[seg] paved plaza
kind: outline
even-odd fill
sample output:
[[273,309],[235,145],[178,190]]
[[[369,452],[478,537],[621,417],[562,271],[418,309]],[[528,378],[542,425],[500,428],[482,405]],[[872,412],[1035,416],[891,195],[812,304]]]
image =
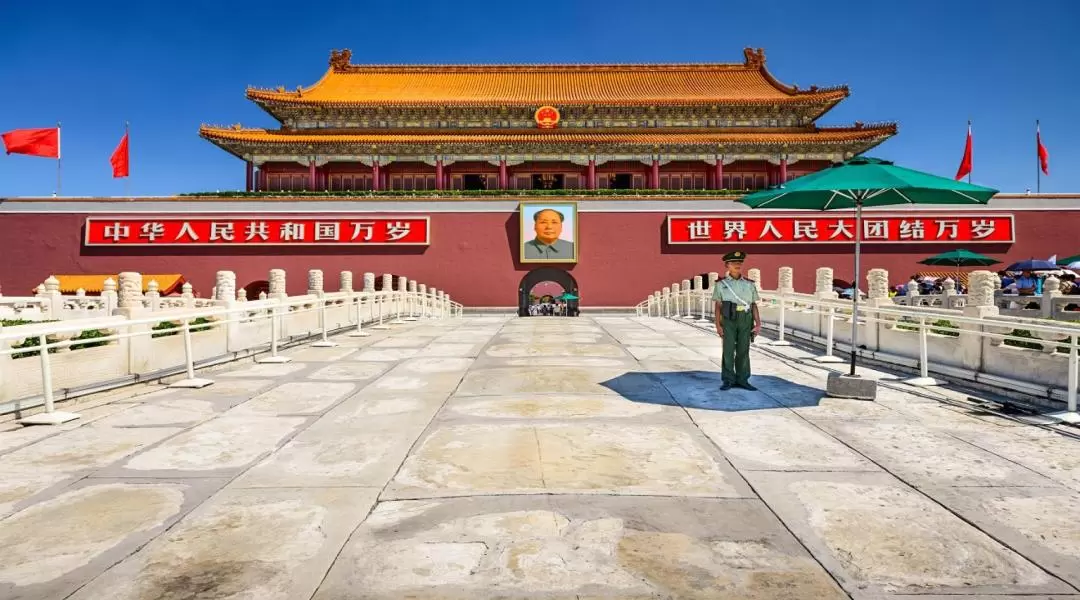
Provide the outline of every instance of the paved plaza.
[[1080,442],[1053,432],[948,403],[959,392],[906,389],[898,381],[882,387],[877,403],[822,399],[826,371],[795,348],[756,348],[753,357],[757,391],[719,391],[719,342],[713,333],[668,320],[613,315],[574,319],[468,316],[459,320],[415,322],[363,338],[339,336],[334,348],[294,348],[288,364],[235,363],[207,373],[217,383],[200,391],[134,387],[98,406],[79,408],[84,418],[64,426],[0,430],[0,599],[150,600],[237,598],[265,600],[595,598],[793,599],[882,598],[1080,599]]

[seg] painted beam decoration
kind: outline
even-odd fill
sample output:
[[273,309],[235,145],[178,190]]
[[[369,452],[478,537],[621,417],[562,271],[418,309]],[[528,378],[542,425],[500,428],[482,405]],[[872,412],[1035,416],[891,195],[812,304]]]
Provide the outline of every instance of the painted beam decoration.
[[92,217],[86,219],[84,241],[86,246],[335,246],[391,245],[410,246],[430,245],[430,219],[426,216],[310,215],[238,216],[138,216]]
[[[824,244],[851,243],[855,242],[855,220],[853,215],[833,216],[828,213],[805,212],[800,214],[772,214],[748,216],[744,214],[680,216],[668,215],[667,234],[669,244],[760,244],[779,243]],[[1009,244],[1015,241],[1014,219],[1012,214],[950,214],[944,213],[886,214],[863,213],[863,243]]]

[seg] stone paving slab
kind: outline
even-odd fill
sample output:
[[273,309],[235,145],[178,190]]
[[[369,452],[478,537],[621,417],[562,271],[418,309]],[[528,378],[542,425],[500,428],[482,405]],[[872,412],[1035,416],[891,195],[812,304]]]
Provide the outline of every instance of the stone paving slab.
[[750,493],[735,474],[696,436],[677,428],[635,425],[587,424],[576,425],[456,424],[435,429],[405,462],[384,498],[423,498],[473,494],[588,493],[722,497],[749,497]]
[[309,489],[227,490],[200,507],[179,524],[72,596],[72,600],[150,600],[207,597],[257,598],[261,600],[288,600],[311,597],[348,536],[367,514],[375,499],[377,490],[357,488]]
[[295,362],[273,365],[241,361],[206,372],[215,385],[199,390],[141,390],[86,410],[84,418],[53,429],[0,430],[0,574],[0,598],[96,598],[257,598],[791,598],[1080,598],[1076,519],[1080,481],[1080,442],[1014,421],[948,404],[967,396],[946,388],[910,390],[881,370],[867,369],[868,376],[886,382],[876,403],[823,398],[825,369],[794,348],[756,346],[752,353],[757,391],[719,391],[719,339],[690,323],[626,316],[525,319],[488,315],[396,325],[363,338],[336,336],[337,348],[288,348]]
[[1080,520],[1077,515],[1080,505],[1080,494],[1057,488],[1000,487],[996,488],[946,488],[929,490],[935,499],[1004,543],[1022,553],[1055,575],[1076,587],[1080,587]]
[[945,433],[908,421],[818,421],[819,426],[915,486],[937,485],[942,486],[1056,486],[1055,482],[1019,465]]
[[856,473],[789,473],[744,471],[744,475],[785,524],[850,593],[1027,594],[1071,593],[1076,590],[888,474]]
[[4,547],[4,560],[0,562],[0,597],[11,599],[64,597],[165,530],[222,486],[227,480],[201,479],[192,481],[145,480],[83,480],[50,499],[42,501],[4,521],[0,530],[0,547]]
[[315,598],[319,600],[371,599],[576,598],[655,598],[838,599],[846,597],[822,568],[810,558],[760,503],[746,500],[724,501],[699,499],[592,497],[518,497],[382,502],[349,541]]
[[623,419],[646,416],[649,422],[655,422],[661,413],[674,413],[681,423],[685,416],[672,406],[644,403],[631,403],[622,398],[605,395],[571,394],[520,394],[486,397],[457,397],[448,403],[442,419],[454,418],[469,419],[483,418],[496,419],[549,419],[553,420],[576,419]]
[[864,457],[796,415],[783,411],[762,410],[738,412],[708,411],[694,411],[695,421],[701,429],[724,453],[739,470],[793,471],[881,471],[878,467]]

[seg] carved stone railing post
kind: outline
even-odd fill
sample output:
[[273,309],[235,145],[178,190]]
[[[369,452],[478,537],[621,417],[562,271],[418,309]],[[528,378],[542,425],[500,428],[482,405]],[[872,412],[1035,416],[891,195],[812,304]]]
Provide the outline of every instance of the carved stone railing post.
[[[747,278],[753,282],[759,293],[763,290],[762,285],[761,274],[760,269],[754,268],[750,268],[746,274]],[[726,273],[719,276],[721,277],[726,277]]]
[[671,303],[671,288],[667,286],[662,288],[662,315],[660,316],[666,317],[670,315]]
[[103,308],[106,314],[112,314],[114,310],[118,307],[118,303],[117,282],[110,277],[106,279],[103,285],[103,290],[101,294]]
[[215,283],[214,294],[212,299],[216,301],[234,301],[236,297],[236,274],[231,271],[217,271],[215,277]]
[[818,299],[834,299],[838,298],[837,292],[835,292],[833,284],[834,280],[834,272],[832,268],[828,267],[820,267],[816,270],[815,279],[815,294]]
[[682,286],[678,283],[673,283],[671,286],[671,293],[673,308],[670,316],[677,316],[681,315],[682,304],[681,300]]
[[322,297],[324,294],[324,280],[322,270],[318,269],[312,269],[308,271],[308,287],[307,294]]
[[247,293],[245,288],[241,288],[237,290],[237,302],[247,302]]
[[269,286],[268,293],[268,297],[278,299],[283,299],[287,297],[286,278],[286,271],[283,269],[271,269],[269,273],[269,278],[268,282]]
[[45,308],[54,319],[60,319],[63,308],[63,298],[60,289],[60,282],[55,276],[51,276],[45,280],[43,284],[45,288],[44,297],[47,301],[47,305]]
[[371,272],[365,272],[363,275],[363,285],[362,292],[375,292],[375,274]]
[[956,287],[956,282],[951,278],[946,278],[942,284],[943,290],[943,294],[947,296],[952,296],[957,294]]
[[352,271],[344,270],[340,272],[340,291],[349,293],[353,292],[353,275]]
[[880,268],[869,269],[867,274],[868,292],[868,297],[873,305],[878,306],[889,300],[888,277],[888,271]]
[[683,297],[682,304],[682,316],[687,317],[691,317],[692,301],[693,294],[692,293],[691,282],[688,278],[681,281],[681,288]]
[[777,290],[780,294],[789,295],[794,293],[793,280],[793,270],[791,267],[783,266],[778,269],[778,286]]
[[161,309],[161,302],[160,298],[159,285],[156,280],[151,280],[147,285],[146,299],[148,308],[154,311]]
[[997,352],[996,346],[1001,346],[1005,340],[998,338],[983,338],[980,332],[1006,334],[1012,331],[1011,325],[1000,327],[993,327],[994,318],[1000,315],[1000,309],[995,304],[995,291],[1000,287],[1000,279],[995,273],[985,270],[977,270],[968,275],[968,292],[963,312],[963,316],[980,319],[986,319],[986,325],[964,325],[960,327],[960,357],[963,365],[974,370],[982,369],[982,355],[988,351]]
[[137,309],[143,307],[142,278],[141,273],[133,272],[123,272],[119,274],[119,308],[126,309]]
[[194,306],[194,297],[193,288],[190,282],[185,282],[182,286],[181,290],[182,290],[181,296],[182,302],[184,308],[190,308]]
[[408,280],[407,285],[407,291],[408,293],[406,301],[407,315],[405,319],[411,321],[416,320],[415,315],[417,307],[418,301],[416,294],[418,289],[416,280]]
[[[1042,318],[1048,319],[1053,318],[1053,308],[1055,304],[1054,299],[1062,296],[1061,289],[1061,282],[1056,276],[1051,275],[1043,280],[1041,299],[1039,297],[1040,307],[1040,314]],[[1053,344],[1043,344],[1044,348],[1049,347],[1054,348]]]
[[918,282],[914,280],[909,280],[906,284],[906,296],[909,298],[908,305],[915,306],[919,304],[916,298],[920,295]]

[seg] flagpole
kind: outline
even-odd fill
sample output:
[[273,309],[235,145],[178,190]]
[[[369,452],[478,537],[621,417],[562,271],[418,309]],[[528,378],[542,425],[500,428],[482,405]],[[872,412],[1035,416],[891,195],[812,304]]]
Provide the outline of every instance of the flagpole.
[[[973,169],[971,169],[968,173],[968,183],[971,184],[972,182],[972,175],[971,173]],[[968,123],[968,130],[969,128],[968,134],[970,138],[971,132],[971,128],[972,122],[969,118]],[[973,165],[973,159],[972,161],[972,167]]]
[[1037,183],[1037,194],[1041,192],[1041,159],[1039,155],[1039,121],[1037,118],[1036,123],[1037,142],[1036,155],[1036,161]]
[[130,125],[130,121],[125,121],[125,137],[128,141],[128,161],[129,159],[128,173],[124,180],[124,195],[130,198]]
[[62,172],[61,166],[62,160],[61,133],[61,123],[57,121],[57,170],[56,193],[57,198],[61,195],[61,186],[62,180],[61,176]]

